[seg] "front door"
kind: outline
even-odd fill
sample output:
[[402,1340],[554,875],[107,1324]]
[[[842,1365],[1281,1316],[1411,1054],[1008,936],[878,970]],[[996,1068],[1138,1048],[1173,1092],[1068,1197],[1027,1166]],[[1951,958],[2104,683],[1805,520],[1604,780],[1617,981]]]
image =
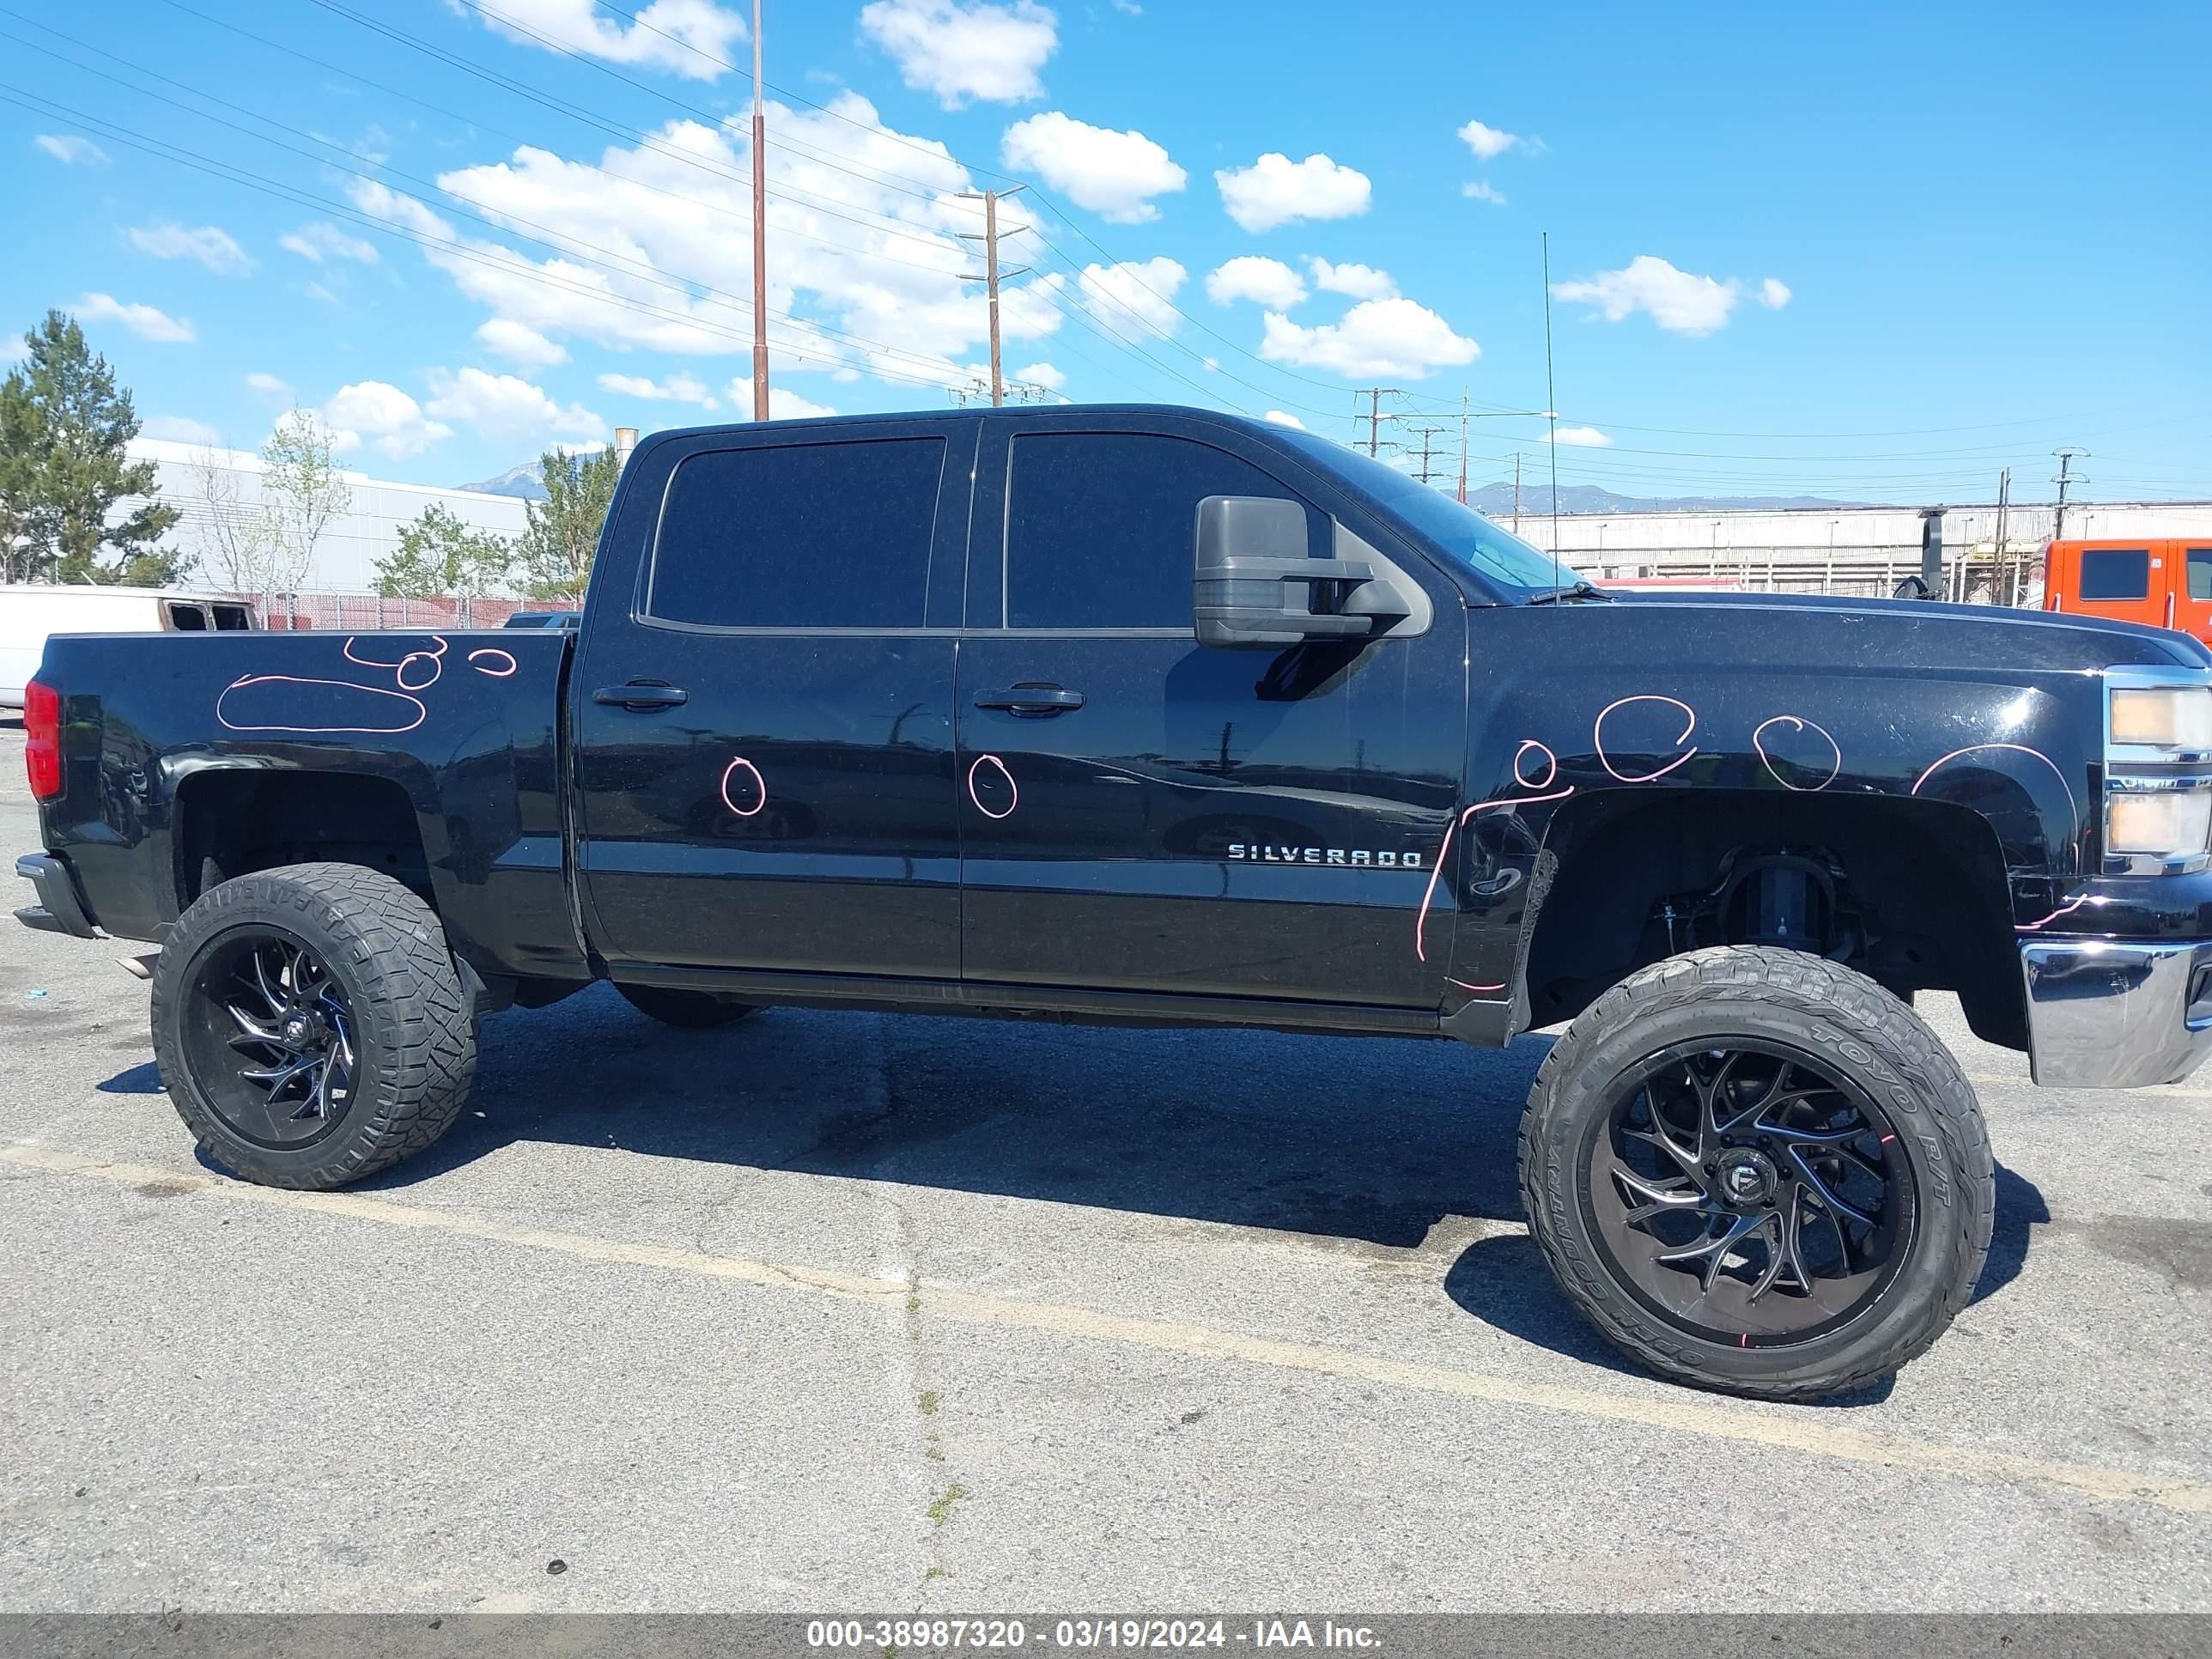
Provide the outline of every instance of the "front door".
[[595,590],[572,680],[580,881],[594,935],[613,964],[637,963],[957,979],[959,902],[951,699],[975,423],[958,417],[830,429],[708,434],[641,450],[624,495],[639,507],[617,530],[644,542],[635,595]]
[[1329,556],[1336,526],[1326,482],[1234,428],[1151,415],[1121,430],[1111,416],[987,417],[978,465],[976,528],[957,702],[963,838],[964,975],[970,981],[1435,1007],[1449,951],[1449,921],[1431,921],[1423,949],[1416,940],[1432,860],[1460,795],[1464,747],[1464,619],[1457,595],[1411,557],[1406,568],[1434,590],[1434,620],[1420,636],[1262,649],[1200,647],[1192,632],[1192,562],[1198,501],[1218,495],[1291,498],[1307,507],[1310,554]]

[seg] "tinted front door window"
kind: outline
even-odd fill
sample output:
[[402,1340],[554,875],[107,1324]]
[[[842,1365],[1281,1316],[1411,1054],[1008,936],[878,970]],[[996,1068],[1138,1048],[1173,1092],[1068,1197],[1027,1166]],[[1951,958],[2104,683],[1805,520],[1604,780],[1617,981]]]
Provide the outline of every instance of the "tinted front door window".
[[1181,438],[1138,434],[1051,433],[1021,435],[1013,440],[1006,528],[1006,623],[1014,629],[1189,628],[1192,619],[1192,570],[1197,503],[1207,495],[1227,495],[1292,499],[1291,492],[1258,468],[1211,446]]

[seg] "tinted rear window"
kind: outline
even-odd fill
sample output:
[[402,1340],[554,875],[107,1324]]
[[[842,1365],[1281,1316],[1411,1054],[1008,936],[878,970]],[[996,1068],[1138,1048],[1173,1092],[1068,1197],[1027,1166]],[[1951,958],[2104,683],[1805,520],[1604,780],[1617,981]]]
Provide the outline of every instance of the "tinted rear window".
[[2081,554],[2081,599],[2089,601],[2115,601],[2142,599],[2148,597],[2149,562],[2148,550],[2087,550]]
[[943,466],[944,441],[929,437],[752,447],[695,454],[679,463],[666,499],[654,553],[647,611],[658,619],[705,625],[790,628],[918,628],[923,624],[931,544]]
[[[1048,433],[1020,435],[1014,440],[1006,527],[1006,625],[1018,629],[1188,628],[1192,623],[1194,557],[1198,502],[1214,494],[1297,500],[1293,492],[1256,467],[1212,446],[1177,437],[1136,434]],[[1309,506],[1310,553],[1327,521]]]
[[2212,548],[2190,548],[2186,552],[2188,595],[2194,601],[2212,601]]

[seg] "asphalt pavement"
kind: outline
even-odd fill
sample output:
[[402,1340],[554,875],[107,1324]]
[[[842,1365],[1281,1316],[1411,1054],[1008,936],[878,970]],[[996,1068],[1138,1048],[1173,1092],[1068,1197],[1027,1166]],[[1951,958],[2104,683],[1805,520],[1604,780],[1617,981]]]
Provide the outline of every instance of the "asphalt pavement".
[[[1261,1608],[1843,1611],[2204,1609],[2212,1601],[2212,1081],[2125,1094],[2038,1091],[2021,1056],[1974,1042],[1948,998],[1926,1006],[1979,1087],[2000,1163],[1996,1245],[1976,1298],[1935,1351],[1884,1388],[1824,1407],[1765,1407],[1664,1385],[1620,1363],[1565,1307],[1528,1240],[1512,1180],[1515,1124],[1547,1038],[1508,1049],[1240,1032],[1143,1032],[779,1010],[712,1034],[664,1030],[600,987],[556,1007],[489,1021],[471,1109],[432,1152],[344,1194],[279,1194],[198,1162],[151,1065],[144,986],[115,964],[131,946],[34,934],[0,921],[0,1610],[1190,1610]],[[0,852],[36,848],[16,725],[0,726]]]

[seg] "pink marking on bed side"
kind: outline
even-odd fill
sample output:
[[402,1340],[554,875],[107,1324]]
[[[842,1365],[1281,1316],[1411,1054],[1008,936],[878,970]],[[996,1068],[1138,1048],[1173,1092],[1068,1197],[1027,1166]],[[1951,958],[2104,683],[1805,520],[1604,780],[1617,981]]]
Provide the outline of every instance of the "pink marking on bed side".
[[[1537,790],[1547,788],[1555,780],[1558,769],[1557,757],[1549,747],[1537,740],[1525,739],[1516,750],[1511,764],[1516,781],[1526,789]],[[1541,780],[1528,780],[1521,770],[1521,757],[1531,748],[1541,750],[1546,757],[1548,770]]]
[[[764,780],[757,766],[744,757],[736,757],[729,763],[721,776],[719,792],[727,808],[737,816],[748,818],[758,814],[767,805],[768,795]],[[741,767],[750,774],[759,795],[757,803],[750,809],[738,806],[730,795],[730,783],[732,774]]]
[[399,668],[407,658],[418,654],[427,654],[441,659],[449,648],[449,642],[444,637],[433,634],[413,636],[426,637],[434,641],[436,649],[429,653],[410,652],[404,654],[400,663],[380,661],[361,658],[355,653],[353,647],[359,635],[348,636],[341,653],[349,660],[359,665],[393,670]]
[[1471,993],[1484,993],[1503,991],[1507,988],[1504,984],[1487,985],[1474,985],[1447,976],[1447,982]]
[[[1799,793],[1818,793],[1832,784],[1840,774],[1841,763],[1840,746],[1832,734],[1818,723],[1793,714],[1779,714],[1760,723],[1753,732],[1753,747],[1771,776],[1786,789]],[[1819,784],[1807,787],[1791,783],[1777,768],[1771,757],[1768,756],[1760,741],[1760,735],[1768,726],[1784,721],[1792,723],[1801,732],[1808,727],[1817,732],[1830,743],[1835,759],[1830,775]]]
[[[1018,787],[1005,763],[994,754],[982,754],[972,763],[967,779],[967,785],[971,801],[985,816],[995,819],[1003,819],[1011,816],[1018,806]],[[981,802],[976,791],[975,781],[977,771],[987,762],[997,769],[1006,779],[1013,795],[1013,800],[1004,811],[994,812]]]
[[[397,735],[418,728],[428,716],[428,705],[411,695],[325,678],[273,674],[243,676],[227,685],[218,697],[216,712],[218,723],[236,732],[283,732],[309,735]],[[222,702],[230,691],[244,687],[274,683],[308,686],[326,686],[374,696],[389,697],[413,706],[416,717],[405,726],[392,727],[365,727],[356,726],[291,726],[264,724],[241,725],[229,720],[222,712]]]
[[478,658],[495,657],[503,659],[506,665],[504,668],[477,666],[477,672],[495,678],[509,678],[516,672],[519,665],[515,658],[509,653],[496,647],[483,647],[470,653],[466,660],[473,666],[477,666]]
[[1898,1137],[1893,1133],[1881,1137],[1879,1144],[1887,1145],[1895,1140]]
[[2027,755],[2041,762],[2052,771],[2067,795],[2076,835],[2083,826],[2080,811],[2064,773],[2048,756],[2027,746],[2005,743],[1986,743],[1969,745],[1946,754],[1923,770],[1907,793],[1916,795],[1933,773],[1945,764],[1965,755],[1984,750],[2004,750]]
[[[400,661],[395,672],[396,682],[403,691],[417,691],[427,689],[436,683],[442,672],[441,654],[419,651],[410,653]],[[410,665],[419,661],[427,662],[430,669],[428,678],[410,683],[406,678]]]
[[1653,781],[1676,769],[1698,752],[1695,744],[1670,763],[1651,774],[1634,776],[1620,773],[1607,757],[1601,736],[1602,721],[1614,710],[1632,702],[1649,701],[1666,702],[1685,712],[1686,724],[1677,743],[1686,740],[1695,727],[1696,712],[1683,701],[1660,694],[1640,694],[1616,700],[1600,711],[1593,725],[1593,741],[1601,764],[1616,781],[1632,784]]

